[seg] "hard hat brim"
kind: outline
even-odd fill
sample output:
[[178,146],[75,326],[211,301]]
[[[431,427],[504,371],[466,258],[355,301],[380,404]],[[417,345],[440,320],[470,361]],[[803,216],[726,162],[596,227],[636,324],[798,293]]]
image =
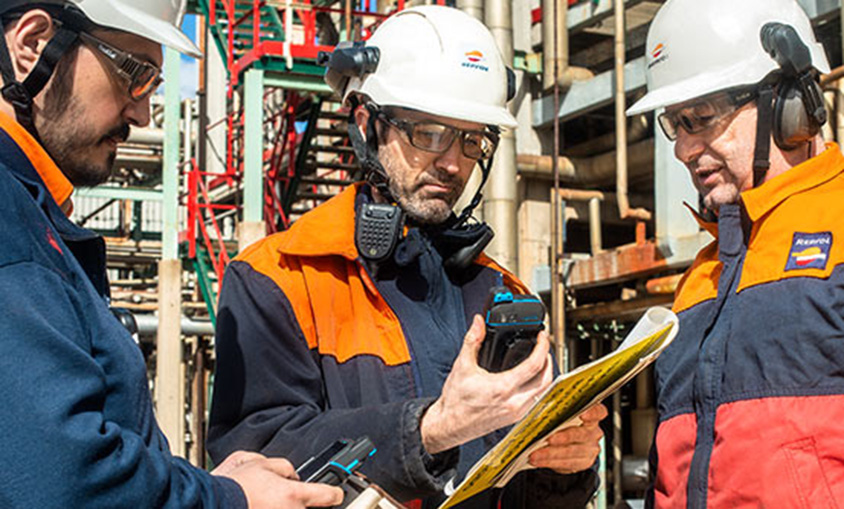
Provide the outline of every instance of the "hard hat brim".
[[202,58],[202,54],[198,47],[179,29],[167,22],[124,4],[117,5],[110,2],[100,2],[95,9],[89,8],[85,10],[85,14],[96,24],[123,31],[145,38],[195,58]]

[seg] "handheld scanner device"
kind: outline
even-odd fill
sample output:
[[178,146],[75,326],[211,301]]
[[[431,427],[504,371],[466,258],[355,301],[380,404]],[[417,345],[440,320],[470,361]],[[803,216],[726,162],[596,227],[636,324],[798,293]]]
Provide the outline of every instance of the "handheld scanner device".
[[372,456],[377,450],[371,440],[367,437],[362,437],[354,441],[343,439],[339,440],[305,462],[297,469],[297,473],[302,481],[306,482],[321,483],[337,486],[342,484],[355,473],[365,460]]
[[507,370],[519,364],[529,356],[535,346],[538,333],[544,329],[545,306],[537,296],[514,294],[506,287],[496,287],[491,290],[484,313],[486,330],[486,335],[480,350],[478,360],[479,365],[490,372],[498,372]]

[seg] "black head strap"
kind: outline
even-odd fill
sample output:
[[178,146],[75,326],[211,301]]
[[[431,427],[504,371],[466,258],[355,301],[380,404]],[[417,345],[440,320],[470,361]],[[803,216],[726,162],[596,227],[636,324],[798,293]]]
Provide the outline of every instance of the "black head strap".
[[763,182],[768,169],[770,166],[770,147],[771,131],[773,123],[773,90],[771,84],[766,84],[761,87],[758,92],[757,105],[757,116],[756,137],[753,168],[754,188]]
[[10,53],[4,37],[0,37],[0,70],[3,80],[2,96],[14,107],[17,121],[38,140],[38,135],[34,125],[33,110],[33,99],[43,90],[53,73],[58,62],[73,46],[77,42],[79,32],[86,21],[84,16],[66,8],[59,13],[60,23],[56,33],[44,49],[41,56],[33,69],[22,83],[16,79]]
[[370,114],[367,124],[367,130],[369,135],[365,140],[356,122],[354,114],[360,103],[354,96],[350,101],[350,111],[347,123],[348,134],[360,166],[368,183],[374,187],[384,199],[391,203],[396,203],[389,189],[386,171],[378,159],[378,143],[376,127],[376,117],[379,111],[374,105],[366,104],[364,106]]

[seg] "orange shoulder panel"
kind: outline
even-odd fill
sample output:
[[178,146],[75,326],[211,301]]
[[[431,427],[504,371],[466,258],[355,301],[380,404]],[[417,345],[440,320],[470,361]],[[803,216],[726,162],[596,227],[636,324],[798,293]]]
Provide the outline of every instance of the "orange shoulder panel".
[[44,149],[35,138],[18,123],[8,116],[0,112],[0,128],[4,131],[15,141],[31,163],[58,205],[63,206],[71,195],[73,191],[73,186]]
[[[833,180],[817,188],[790,197],[754,223],[747,254],[738,291],[757,285],[792,277],[805,277],[828,278],[836,266],[844,262],[844,173]],[[812,268],[785,270],[791,256],[798,254],[792,246],[795,232],[813,234],[831,232],[831,243],[824,268]]]
[[504,283],[508,288],[517,290],[523,294],[529,294],[531,293],[530,289],[513,274],[502,267],[484,253],[481,253],[474,262],[480,265],[498,271],[503,275]]
[[363,268],[355,262],[336,255],[304,257],[279,253],[278,246],[285,233],[281,232],[250,246],[237,258],[250,264],[254,270],[271,278],[287,297],[310,349],[317,348],[320,354],[334,356],[340,364],[358,355],[371,355],[379,358],[387,365],[393,366],[410,362],[410,354],[398,319],[371,283]]
[[699,252],[692,266],[684,275],[678,285],[672,309],[676,314],[706,300],[714,299],[717,295],[718,282],[722,269],[722,265],[718,258],[718,241],[713,241]]

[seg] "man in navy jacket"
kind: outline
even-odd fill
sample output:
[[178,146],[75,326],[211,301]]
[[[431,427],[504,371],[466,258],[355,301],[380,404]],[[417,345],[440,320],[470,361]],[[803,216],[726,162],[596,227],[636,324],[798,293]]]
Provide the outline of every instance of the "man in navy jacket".
[[170,0],[74,0],[27,1],[3,0],[0,10],[6,37],[0,37],[0,65],[4,86],[0,109],[0,218],[0,411],[3,459],[0,463],[0,508],[71,507],[311,507],[337,504],[343,496],[338,488],[297,482],[291,464],[284,459],[269,459],[257,453],[235,452],[210,473],[194,468],[184,459],[172,456],[154,417],[142,355],[130,336],[108,311],[104,240],[68,221],[73,185],[93,185],[107,179],[118,143],[126,138],[130,127],[149,123],[149,95],[159,84],[162,44],[189,54],[199,54],[191,42],[178,30],[179,5]]

